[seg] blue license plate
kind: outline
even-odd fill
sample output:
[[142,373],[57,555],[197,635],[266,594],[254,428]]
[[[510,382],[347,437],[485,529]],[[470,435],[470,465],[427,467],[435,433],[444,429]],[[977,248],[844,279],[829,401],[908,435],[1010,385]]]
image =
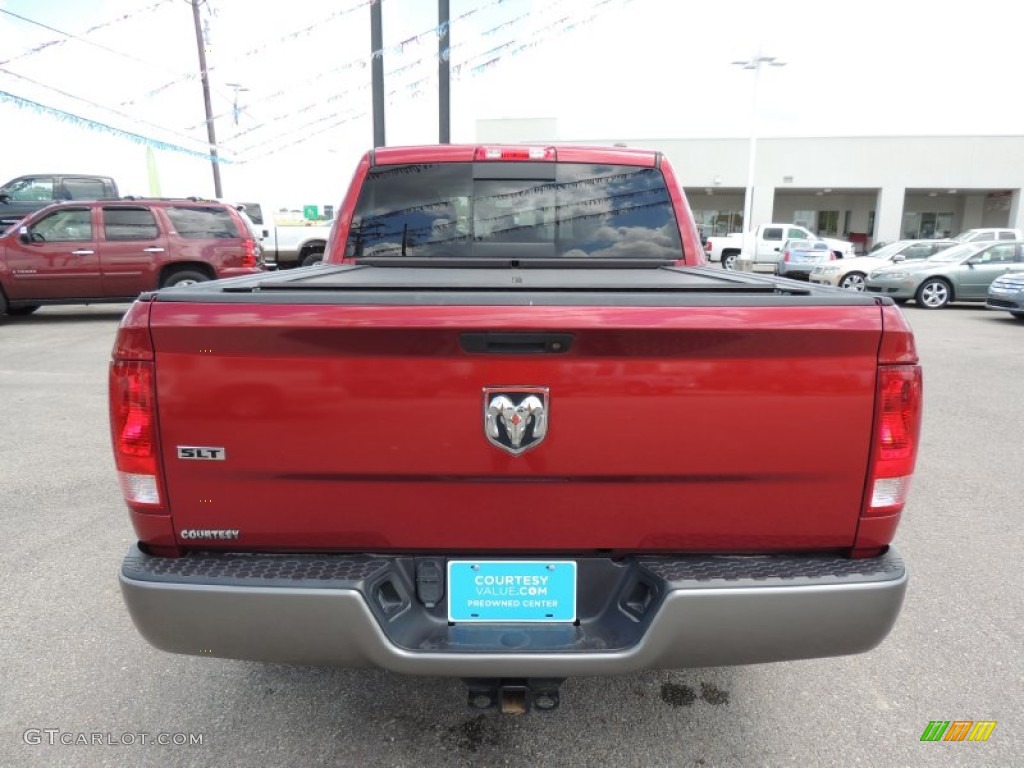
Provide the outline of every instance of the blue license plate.
[[576,618],[576,599],[577,565],[571,561],[448,561],[448,620],[452,622],[573,622]]

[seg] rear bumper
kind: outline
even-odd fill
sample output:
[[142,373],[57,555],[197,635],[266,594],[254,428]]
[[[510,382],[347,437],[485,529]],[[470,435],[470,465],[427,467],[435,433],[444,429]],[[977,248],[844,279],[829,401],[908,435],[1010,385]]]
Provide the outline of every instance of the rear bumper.
[[817,265],[814,263],[803,264],[803,263],[784,262],[780,261],[777,268],[777,273],[781,276],[793,278],[801,278],[808,279]]
[[126,557],[119,579],[126,604],[137,629],[154,646],[168,652],[273,662],[358,667],[375,666],[402,673],[462,677],[560,677],[622,674],[647,669],[731,665],[855,654],[873,648],[889,633],[901,609],[908,578],[902,559],[892,551],[876,558],[855,561],[837,557],[763,556],[639,557],[618,562],[600,558],[579,559],[579,622],[575,625],[449,625],[444,602],[429,610],[416,599],[414,559],[370,556],[197,554],[175,559],[150,557],[133,546]]

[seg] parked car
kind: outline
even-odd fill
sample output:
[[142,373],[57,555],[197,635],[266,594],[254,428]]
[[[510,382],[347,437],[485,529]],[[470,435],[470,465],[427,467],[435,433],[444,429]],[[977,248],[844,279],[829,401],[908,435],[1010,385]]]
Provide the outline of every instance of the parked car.
[[[785,241],[799,239],[824,242],[833,252],[836,258],[854,257],[855,251],[852,243],[829,238],[820,238],[809,230],[799,225],[773,223],[760,225],[749,233],[751,254],[755,270],[760,266],[774,269],[780,258]],[[734,233],[724,236],[707,237],[703,245],[708,262],[720,262],[725,269],[734,269],[744,246],[743,233]]]
[[28,314],[44,304],[67,304],[130,301],[143,291],[262,272],[258,245],[236,209],[223,203],[165,200],[77,202],[52,204],[0,234],[0,314]]
[[116,182],[111,177],[77,174],[34,174],[15,178],[0,187],[0,227],[16,223],[30,214],[58,201],[75,200],[118,199],[119,193]]
[[943,308],[953,301],[985,301],[991,283],[1006,272],[1024,271],[1023,243],[1018,241],[1004,242],[978,241],[965,243],[949,248],[928,259],[917,262],[905,262],[875,270],[869,274],[866,284],[867,291],[884,294],[898,301],[914,299],[919,306],[930,309]]
[[275,208],[265,203],[244,202],[236,203],[236,207],[244,211],[255,224],[257,234],[268,268],[287,268],[299,266],[309,266],[321,261],[331,229],[331,221],[315,222],[302,219],[301,215],[289,223],[286,219],[279,222],[273,212]]
[[995,310],[1009,311],[1012,316],[1024,321],[1024,273],[1015,272],[997,277],[990,286],[987,297],[986,307]]
[[792,239],[784,243],[775,271],[778,275],[787,277],[807,279],[816,265],[834,260],[835,256],[826,242],[818,240]]
[[867,275],[874,270],[901,261],[915,261],[929,258],[935,254],[956,244],[951,240],[904,240],[891,243],[867,255],[816,266],[810,275],[810,282],[835,286],[863,292]]
[[1002,240],[1024,240],[1024,234],[1020,229],[998,228],[975,228],[963,232],[951,239],[957,242],[968,242]]
[[236,206],[236,210],[244,223],[250,235],[254,240],[258,257],[261,264],[263,263],[263,259],[262,236],[260,228],[252,219],[244,208]]

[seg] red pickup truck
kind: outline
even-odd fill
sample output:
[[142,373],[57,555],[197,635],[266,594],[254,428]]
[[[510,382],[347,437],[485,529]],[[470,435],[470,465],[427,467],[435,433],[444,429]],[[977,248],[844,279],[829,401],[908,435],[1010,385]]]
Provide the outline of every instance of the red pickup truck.
[[445,146],[379,149],[364,156],[342,205],[324,265],[143,295],[120,324],[110,371],[112,439],[120,482],[138,538],[119,573],[124,599],[138,630],[157,648],[179,653],[279,662],[383,667],[397,672],[464,677],[474,706],[514,711],[558,706],[558,682],[568,676],[801,659],[863,652],[877,645],[894,626],[908,582],[904,562],[890,546],[914,472],[921,408],[921,374],[910,328],[891,300],[772,277],[708,268],[678,179],[663,154],[618,148]]

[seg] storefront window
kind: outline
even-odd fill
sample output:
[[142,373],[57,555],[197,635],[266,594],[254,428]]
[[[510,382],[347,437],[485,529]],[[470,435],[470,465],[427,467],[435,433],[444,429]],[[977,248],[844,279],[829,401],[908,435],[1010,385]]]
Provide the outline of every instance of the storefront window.
[[819,211],[817,215],[817,234],[820,236],[833,236],[838,235],[839,219],[839,211]]
[[950,237],[953,233],[953,213],[947,212],[906,212],[904,216],[903,239],[932,239]]

